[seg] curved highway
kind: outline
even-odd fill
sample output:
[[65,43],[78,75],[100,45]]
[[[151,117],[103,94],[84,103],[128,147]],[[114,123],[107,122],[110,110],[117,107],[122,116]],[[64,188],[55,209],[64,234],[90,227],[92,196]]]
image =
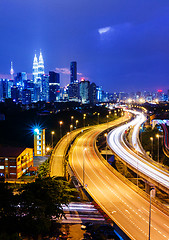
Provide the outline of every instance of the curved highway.
[[[145,160],[145,159],[138,155],[129,148],[125,143],[123,139],[123,137],[125,130],[129,128],[128,127],[132,125],[136,125],[138,126],[142,124],[142,120],[141,122],[142,117],[139,117],[140,113],[137,113],[137,117],[132,121],[122,126],[118,127],[110,132],[107,140],[110,147],[117,155],[131,166],[136,169],[143,174],[153,180],[167,189],[169,189],[169,174],[168,172],[161,169]],[[135,142],[134,145],[138,151],[142,152],[141,151],[138,146],[139,145],[135,146]]]
[[[106,124],[93,127],[87,132],[78,137],[74,143],[72,147],[69,155],[69,159],[72,168],[75,174],[81,183],[85,185],[86,189],[89,193],[94,199],[102,208],[119,226],[131,239],[135,239],[139,240],[148,239],[149,219],[149,202],[144,199],[126,185],[107,168],[100,159],[94,149],[94,143],[98,134],[107,128],[107,125]],[[169,239],[169,228],[168,224],[169,220],[169,217],[154,207],[152,207],[152,214],[151,237],[152,240],[158,240]]]

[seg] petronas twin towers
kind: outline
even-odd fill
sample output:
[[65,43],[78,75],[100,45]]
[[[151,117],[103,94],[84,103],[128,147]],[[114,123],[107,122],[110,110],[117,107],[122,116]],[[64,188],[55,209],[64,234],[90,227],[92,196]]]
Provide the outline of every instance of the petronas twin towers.
[[45,73],[44,70],[44,62],[41,50],[40,52],[39,59],[38,61],[37,57],[35,53],[33,64],[33,80],[35,84],[39,82],[37,81],[42,78],[40,77]]

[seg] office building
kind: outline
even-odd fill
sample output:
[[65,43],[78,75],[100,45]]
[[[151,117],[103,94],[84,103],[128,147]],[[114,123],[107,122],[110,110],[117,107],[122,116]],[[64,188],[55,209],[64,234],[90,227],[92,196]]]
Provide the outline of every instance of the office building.
[[14,102],[19,102],[20,98],[20,94],[19,89],[17,86],[13,86],[11,89],[11,98],[12,98]]
[[49,101],[52,102],[59,101],[60,99],[60,74],[53,71],[50,71],[49,74]]
[[72,83],[68,85],[68,93],[69,101],[74,101],[78,102],[79,100],[79,84],[77,81],[76,83]]
[[27,81],[27,76],[26,72],[20,72],[16,74],[18,75],[15,77],[15,79],[14,84],[22,89],[24,88],[24,81]]
[[0,177],[4,179],[16,179],[22,176],[27,170],[30,166],[33,166],[33,150],[32,148],[28,148],[10,147],[6,147],[0,146]]
[[42,77],[42,86],[41,97],[41,101],[43,101],[48,102],[49,100],[49,75],[43,74]]
[[70,63],[70,83],[76,83],[77,81],[77,62],[74,61]]
[[80,99],[82,103],[82,104],[86,104],[89,103],[89,92],[90,82],[85,80],[86,79],[82,79],[80,83],[79,84],[79,91]]
[[22,92],[22,104],[26,105],[27,104],[31,104],[31,90],[25,89],[23,89]]
[[95,83],[91,83],[90,85],[89,92],[89,99],[91,104],[94,105],[97,103],[97,97],[96,88],[96,84]]

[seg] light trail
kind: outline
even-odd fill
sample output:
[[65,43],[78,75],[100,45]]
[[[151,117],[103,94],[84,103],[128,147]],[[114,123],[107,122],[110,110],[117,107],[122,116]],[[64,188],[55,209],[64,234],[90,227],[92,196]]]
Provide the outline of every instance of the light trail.
[[[163,170],[148,162],[143,158],[138,155],[129,148],[125,143],[123,139],[124,133],[131,125],[133,126],[137,126],[135,131],[134,132],[135,136],[133,138],[137,139],[137,137],[138,129],[144,120],[145,119],[144,115],[138,112],[133,112],[136,116],[136,118],[130,122],[111,131],[108,136],[107,140],[110,147],[117,155],[130,165],[151,179],[164,186],[169,189],[169,173]],[[136,146],[136,150],[138,151],[138,143]]]

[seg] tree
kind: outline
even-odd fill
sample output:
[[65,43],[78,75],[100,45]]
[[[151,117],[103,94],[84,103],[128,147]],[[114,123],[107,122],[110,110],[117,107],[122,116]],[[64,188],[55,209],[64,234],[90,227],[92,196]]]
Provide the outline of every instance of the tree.
[[53,178],[47,177],[49,178],[39,178],[33,183],[27,184],[20,190],[20,194],[16,197],[18,197],[19,206],[17,209],[17,215],[19,220],[20,230],[26,234],[36,236],[39,234],[43,234],[49,232],[51,225],[51,219],[59,219],[64,216],[62,204],[67,204],[74,198],[73,194],[77,191],[69,187],[69,185],[66,181],[60,180],[55,179],[57,178]]

